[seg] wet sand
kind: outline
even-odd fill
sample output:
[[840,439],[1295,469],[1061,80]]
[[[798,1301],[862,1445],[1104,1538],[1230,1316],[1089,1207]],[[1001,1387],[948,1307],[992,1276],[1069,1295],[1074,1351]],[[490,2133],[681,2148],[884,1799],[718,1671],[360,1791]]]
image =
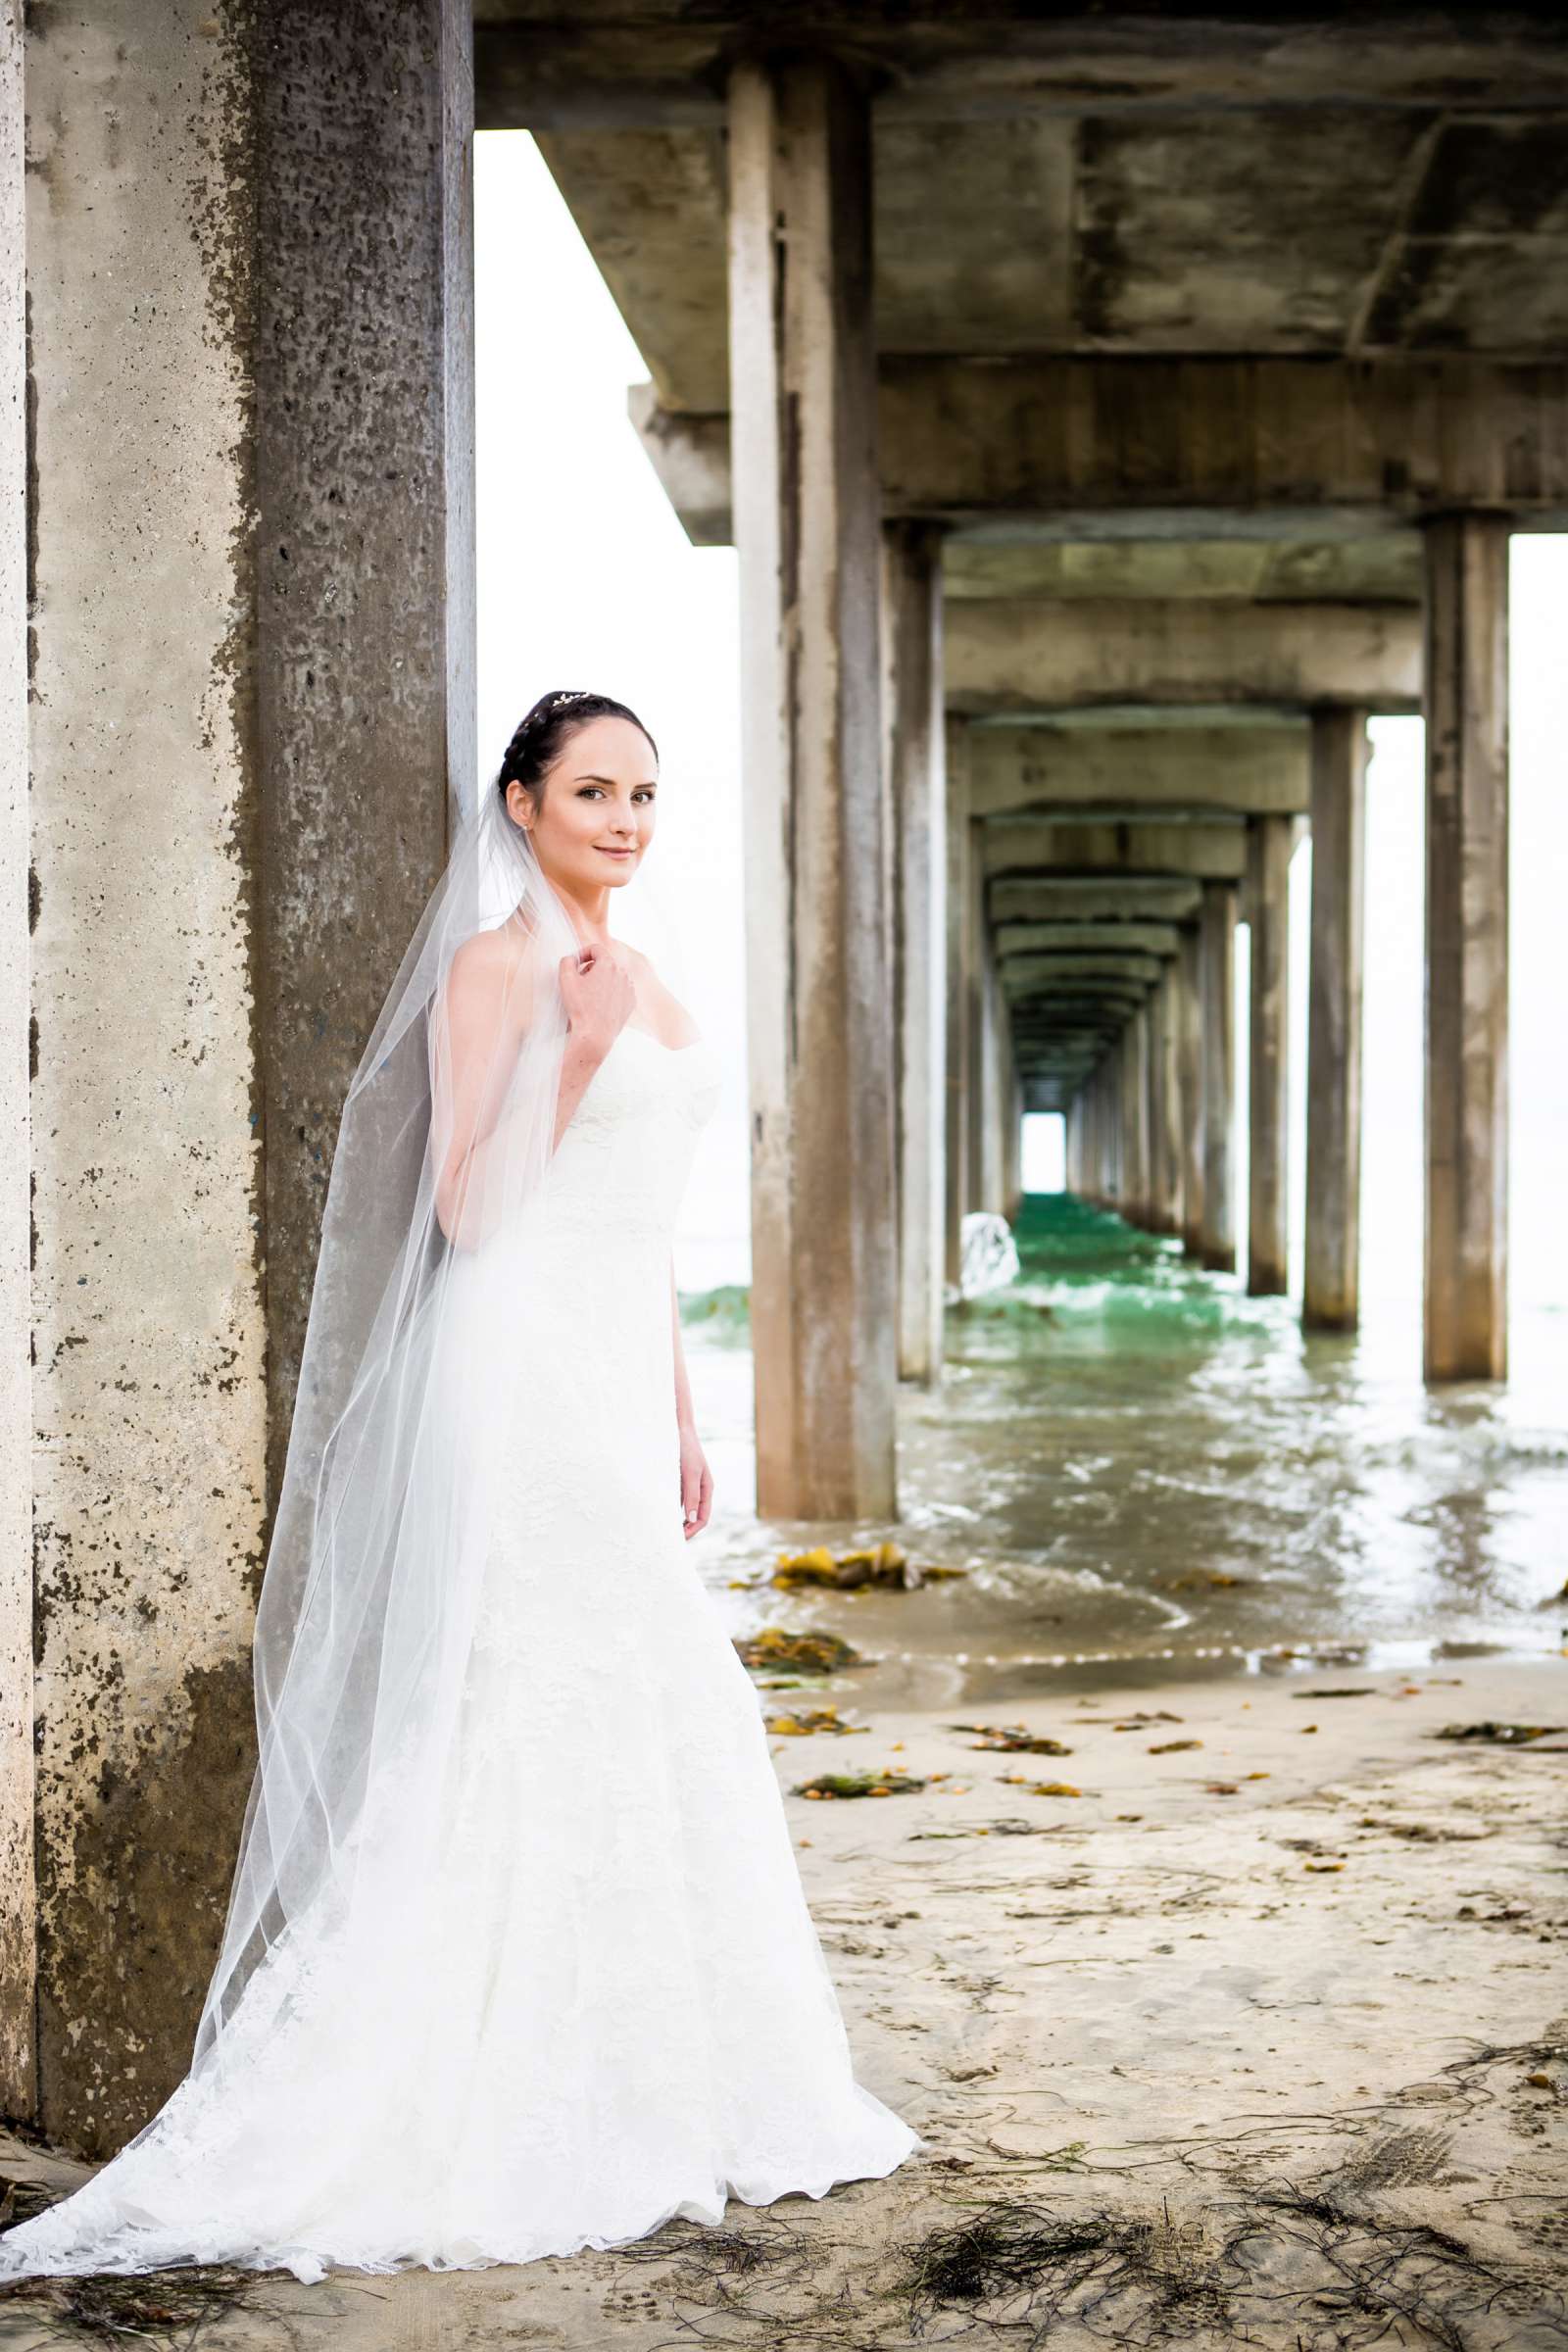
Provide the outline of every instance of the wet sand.
[[[1477,1661],[1424,1675],[1344,1669],[1172,1684],[1140,1679],[988,1713],[1069,1746],[1068,1756],[981,1752],[941,1714],[866,1709],[867,1732],[772,1740],[785,1792],[825,1771],[947,1775],[918,1793],[820,1802],[786,1793],[805,1883],[843,2002],[861,2080],[913,2122],[929,2144],[892,2178],[757,2211],[733,2203],[718,2232],[677,2224],[636,2249],[479,2274],[249,2282],[244,2305],[164,2340],[203,2346],[416,2347],[729,2344],[863,2348],[953,2342],[1313,2346],[1386,2343],[1522,2348],[1568,2345],[1568,1733],[1518,1748],[1436,1739],[1446,1723],[1568,1723],[1568,1661]],[[0,2301],[0,2345],[74,2341],[63,2313]],[[819,1692],[854,1713],[858,1676]],[[75,2174],[16,2152],[12,2173]],[[1034,1781],[1070,1781],[1080,1796],[1031,1794]],[[808,1698],[774,1693],[769,1713]]]

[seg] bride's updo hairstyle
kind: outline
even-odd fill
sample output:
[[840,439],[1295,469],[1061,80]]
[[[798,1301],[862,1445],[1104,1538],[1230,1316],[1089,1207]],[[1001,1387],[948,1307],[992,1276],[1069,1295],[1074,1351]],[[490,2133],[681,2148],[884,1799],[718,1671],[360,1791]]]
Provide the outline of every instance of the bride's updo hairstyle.
[[541,697],[518,723],[506,748],[497,778],[497,790],[504,802],[509,785],[515,780],[535,796],[573,733],[584,724],[603,717],[622,718],[643,733],[658,761],[658,748],[648,728],[627,706],[612,698],[583,689],[549,693]]

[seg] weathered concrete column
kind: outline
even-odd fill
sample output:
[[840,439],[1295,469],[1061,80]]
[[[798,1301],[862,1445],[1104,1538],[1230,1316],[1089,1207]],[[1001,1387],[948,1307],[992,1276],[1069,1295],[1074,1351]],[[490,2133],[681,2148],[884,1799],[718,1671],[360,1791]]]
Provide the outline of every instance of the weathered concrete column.
[[967,1121],[972,1084],[969,1062],[969,996],[974,890],[970,867],[970,827],[967,805],[968,724],[961,719],[946,722],[945,1052],[944,1064],[946,1112],[944,1157],[945,1226],[945,1282],[956,1287],[961,1271],[961,1220],[968,1205]]
[[1154,1033],[1152,1097],[1154,1183],[1154,1202],[1159,1221],[1156,1230],[1165,1235],[1179,1235],[1182,1225],[1181,1081],[1179,1055],[1179,977],[1174,960],[1168,964],[1152,1003]]
[[980,1032],[977,1058],[979,1081],[975,1098],[976,1192],[973,1205],[994,1214],[1004,1214],[1004,1185],[1003,1150],[1006,1081],[1006,1009],[999,982],[990,936],[983,939],[979,988]]
[[1507,1346],[1508,938],[1508,531],[1499,516],[1469,514],[1443,517],[1426,528],[1426,1079],[1425,1372],[1430,1380],[1505,1377]]
[[1021,1141],[1022,1100],[1016,1073],[1010,1029],[1004,1004],[998,1026],[1002,1049],[1002,1075],[999,1103],[1001,1120],[1000,1152],[1002,1212],[1010,1223],[1016,1220],[1022,1201],[1021,1169]]
[[1081,1197],[1097,1207],[1103,1205],[1104,1178],[1102,1133],[1102,1110],[1104,1075],[1102,1061],[1089,1078],[1084,1097],[1084,1135]]
[[899,523],[884,532],[884,644],[896,1049],[895,1097],[899,1235],[899,1373],[927,1386],[939,1377],[942,1363],[943,1293],[948,1204],[946,1183],[947,876],[945,750],[942,688],[942,578],[940,530],[919,523]]
[[1293,843],[1293,820],[1288,816],[1269,815],[1249,819],[1248,906],[1250,936],[1250,1152],[1248,1291],[1254,1295],[1280,1295],[1288,1289],[1288,987],[1289,868]]
[[1204,1154],[1200,933],[1196,924],[1183,926],[1175,970],[1178,1078],[1181,1235],[1186,1252],[1197,1257],[1201,1253]]
[[1083,1186],[1083,1129],[1085,1102],[1084,1093],[1080,1090],[1067,1104],[1064,1120],[1064,1185],[1069,1193],[1081,1197]]
[[741,573],[750,1054],[753,1140],[752,1224],[759,1508],[767,1515],[877,1519],[893,1512],[898,1303],[893,1120],[894,1082],[878,676],[880,534],[871,304],[870,121],[865,93],[827,56],[737,65],[729,81],[729,314],[735,526]]
[[21,8],[0,6],[0,2112],[30,2118],[36,2102],[34,2021],[36,1929],[33,1807],[31,1581],[32,1407],[30,1354],[29,1209],[30,1136],[28,1052],[29,994],[26,612],[26,367],[24,294],[24,64]]
[[963,1138],[965,1208],[970,1213],[995,1205],[987,1197],[986,1141],[986,1105],[988,1099],[988,978],[991,956],[981,823],[968,819],[965,861],[968,880],[965,944],[966,959]]
[[1102,1061],[1090,1084],[1085,1183],[1086,1197],[1098,1207],[1103,1207],[1106,1194],[1105,1100],[1106,1078]]
[[284,1440],[341,1094],[446,852],[447,786],[472,790],[470,11],[458,0],[362,0],[325,12],[285,0],[257,15],[174,0],[95,0],[74,12],[38,10],[27,33],[27,252],[34,434],[31,786],[37,1700],[38,2120],[65,2144],[103,2155],[146,2120],[183,2071],[225,1903],[254,1747],[249,1642],[270,1491]]
[[1142,1005],[1131,1015],[1123,1032],[1123,1138],[1125,1180],[1121,1212],[1129,1221],[1147,1229],[1150,1218],[1150,1129],[1149,1022],[1147,1005]]
[[1302,1321],[1308,1327],[1348,1330],[1357,1322],[1358,1295],[1366,732],[1364,712],[1321,710],[1313,715],[1310,837],[1312,842],[1307,1096],[1305,1247]]
[[1205,1269],[1224,1272],[1236,1271],[1234,1110],[1235,1091],[1235,1028],[1234,1015],[1236,885],[1225,881],[1203,882],[1200,919],[1200,1003],[1202,1043],[1203,1166],[1200,1256]]
[[1127,1036],[1124,1028],[1116,1039],[1107,1061],[1106,1127],[1107,1206],[1118,1214],[1125,1214],[1127,1176],[1126,1127],[1125,1112]]

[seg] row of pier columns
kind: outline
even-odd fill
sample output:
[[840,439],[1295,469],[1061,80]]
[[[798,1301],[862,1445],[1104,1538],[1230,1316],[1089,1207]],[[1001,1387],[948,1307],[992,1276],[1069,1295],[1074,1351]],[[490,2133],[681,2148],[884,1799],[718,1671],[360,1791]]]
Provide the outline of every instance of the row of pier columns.
[[[943,714],[942,532],[931,522],[882,523],[871,302],[869,106],[852,74],[824,56],[736,67],[729,98],[732,483],[743,607],[759,1507],[771,1516],[876,1517],[893,1509],[896,1381],[938,1376],[944,1291],[958,1279],[961,1217],[973,1207],[1011,1211],[1019,1197],[1018,1129],[1037,1063],[1068,1117],[1069,1182],[1266,1295],[1285,1293],[1289,1274],[1289,870],[1302,822],[1312,827],[1305,1322],[1344,1329],[1356,1321],[1366,707],[1310,708],[1310,810],[1238,812],[1247,854],[1235,873],[1201,874],[1198,900],[1166,937],[1132,943],[1113,972],[1058,953],[1050,997],[1017,986],[1018,948],[1001,952],[985,811],[970,810],[968,723]],[[1433,1378],[1500,1375],[1505,1363],[1506,517],[1468,512],[1426,520],[1427,894],[1426,1367]],[[1248,1251],[1237,1269],[1235,957],[1238,921],[1250,928]]]

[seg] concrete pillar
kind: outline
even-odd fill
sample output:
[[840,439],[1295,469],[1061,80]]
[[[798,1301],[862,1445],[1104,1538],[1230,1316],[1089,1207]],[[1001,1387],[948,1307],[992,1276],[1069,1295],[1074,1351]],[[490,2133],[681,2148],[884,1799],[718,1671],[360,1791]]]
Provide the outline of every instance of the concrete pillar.
[[901,1377],[928,1385],[939,1377],[942,1363],[943,1297],[948,1203],[946,1184],[947,869],[945,747],[942,697],[942,583],[940,531],[920,523],[888,525],[884,535],[884,649],[896,1050],[895,1094],[899,1237],[899,1370]]
[[1305,1253],[1302,1319],[1307,1327],[1349,1330],[1357,1321],[1358,1288],[1366,725],[1363,711],[1318,710],[1312,720],[1311,837],[1312,841],[1307,1093]]
[[974,1103],[976,1178],[975,1206],[994,1214],[1004,1214],[1004,1139],[1006,1079],[1005,1011],[989,935],[983,941],[978,990],[979,1033],[977,1063],[979,1078]]
[[1175,970],[1176,1004],[1181,1235],[1186,1252],[1197,1257],[1201,1254],[1204,1155],[1200,934],[1197,925],[1183,926]]
[[1154,1208],[1158,1219],[1156,1230],[1165,1235],[1176,1235],[1181,1231],[1182,1201],[1181,1101],[1179,1055],[1179,978],[1174,961],[1168,963],[1151,1004],[1153,1032],[1152,1105]]
[[31,1418],[29,1235],[29,1022],[26,505],[24,53],[20,6],[13,1],[0,9],[0,2112],[29,2118],[36,2108],[34,2011],[36,1964],[31,1623]]
[[1016,1073],[1010,1031],[1004,1008],[998,1025],[1002,1048],[1003,1073],[999,1106],[1002,1119],[1001,1150],[1002,1213],[1011,1222],[1016,1221],[1022,1202],[1021,1164],[1021,1141],[1022,1101]]
[[1289,869],[1293,844],[1293,819],[1287,816],[1267,815],[1249,819],[1248,902],[1250,937],[1250,1201],[1248,1290],[1251,1295],[1280,1295],[1288,1289],[1288,985]]
[[967,849],[965,858],[968,881],[965,944],[966,958],[963,1138],[964,1163],[963,1190],[966,1210],[971,1213],[994,1205],[987,1197],[986,1153],[987,1050],[988,1012],[987,992],[990,947],[983,850],[983,825],[972,818],[967,821]]
[[1426,529],[1426,1076],[1425,1369],[1428,1380],[1505,1377],[1507,1333],[1508,694],[1508,532],[1503,517],[1466,513],[1437,519]]
[[973,886],[969,859],[970,830],[967,807],[968,722],[951,720],[946,723],[945,1051],[944,1063],[946,1113],[944,1159],[946,1283],[956,1287],[960,1274],[962,1218],[968,1203],[967,1112],[972,1084],[969,1062],[969,996],[972,938]]
[[101,2156],[145,2121],[182,2072],[222,1917],[254,1747],[249,1639],[270,1487],[285,1440],[324,1186],[344,1087],[446,852],[448,787],[473,789],[469,11],[457,0],[366,0],[328,13],[281,0],[261,24],[190,0],[96,0],[73,12],[39,10],[27,32],[27,254],[34,433],[31,793],[37,1695],[38,2120],[54,2139]]
[[780,1517],[883,1518],[893,1513],[898,1307],[893,1084],[878,671],[880,534],[871,304],[870,122],[866,96],[835,63],[821,55],[734,68],[728,95],[730,367],[735,526],[741,580],[752,1159],[753,1288],[759,1510]]
[[1127,1028],[1127,1095],[1129,1115],[1126,1130],[1129,1159],[1127,1215],[1141,1228],[1147,1228],[1149,1211],[1148,1197],[1149,1090],[1146,1017],[1142,1007],[1130,1017]]
[[1107,1076],[1107,1206],[1118,1214],[1126,1214],[1128,1158],[1125,1116],[1127,1035],[1124,1027],[1117,1037],[1110,1055]]
[[1234,1012],[1236,885],[1226,881],[1203,881],[1200,920],[1200,966],[1202,1045],[1203,1164],[1200,1257],[1208,1271],[1236,1271],[1234,1112],[1235,1091],[1235,1035]]

